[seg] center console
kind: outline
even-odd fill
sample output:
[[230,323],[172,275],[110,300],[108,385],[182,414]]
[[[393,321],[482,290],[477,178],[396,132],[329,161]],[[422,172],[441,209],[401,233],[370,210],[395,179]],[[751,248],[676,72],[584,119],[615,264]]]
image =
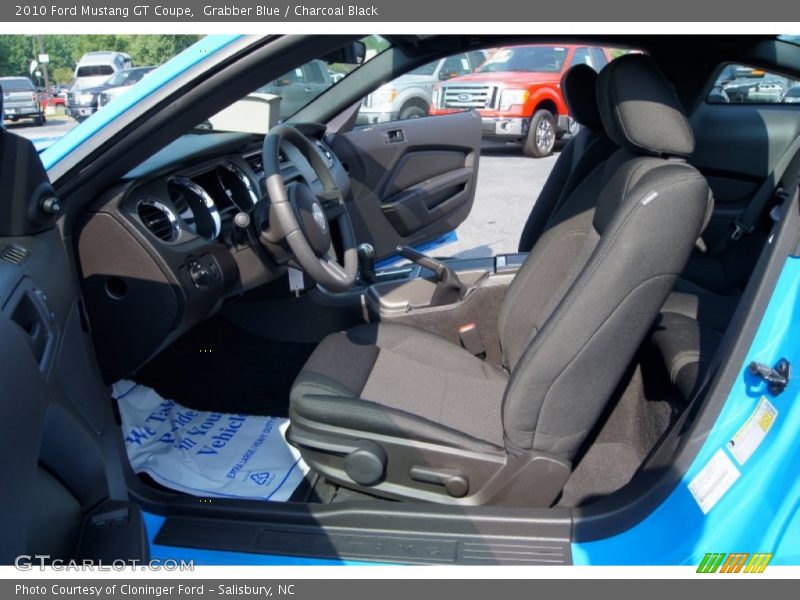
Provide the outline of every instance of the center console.
[[482,355],[489,363],[500,364],[500,349],[497,328],[497,314],[508,287],[527,256],[526,254],[511,254],[485,258],[436,260],[403,248],[397,248],[400,254],[413,261],[410,265],[374,272],[374,282],[364,290],[365,317],[371,321],[399,323],[425,329],[464,346],[473,353]]

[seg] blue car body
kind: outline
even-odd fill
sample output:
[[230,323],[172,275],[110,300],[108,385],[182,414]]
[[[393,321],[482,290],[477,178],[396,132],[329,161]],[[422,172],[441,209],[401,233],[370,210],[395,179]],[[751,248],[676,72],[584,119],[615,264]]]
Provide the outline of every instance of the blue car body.
[[[623,532],[601,540],[572,543],[573,563],[581,565],[698,565],[708,552],[762,552],[774,554],[771,564],[800,565],[800,480],[796,461],[800,453],[800,387],[795,379],[783,393],[776,397],[767,392],[765,383],[749,373],[747,367],[752,360],[773,365],[782,357],[797,365],[800,353],[800,257],[792,257],[787,260],[745,361],[710,434],[681,481],[665,500],[642,521]],[[207,37],[177,56],[134,86],[123,96],[47,147],[40,156],[49,170],[141,100],[201,61],[214,61],[214,54],[242,36],[216,35]],[[775,422],[759,447],[744,465],[736,464],[741,475],[708,513],[704,514],[689,490],[690,483],[718,451],[729,454],[728,443],[750,417],[763,395],[778,410]],[[194,560],[196,564],[259,565],[310,565],[357,564],[352,562],[309,558],[190,549],[157,545],[153,538],[164,522],[163,517],[147,513],[146,520],[153,558]],[[450,233],[425,249],[455,240]]]

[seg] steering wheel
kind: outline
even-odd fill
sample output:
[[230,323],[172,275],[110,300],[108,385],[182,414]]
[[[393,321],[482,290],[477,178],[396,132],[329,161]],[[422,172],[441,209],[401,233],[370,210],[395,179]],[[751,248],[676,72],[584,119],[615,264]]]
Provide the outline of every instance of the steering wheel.
[[[269,227],[260,234],[262,242],[276,243],[285,240],[302,269],[319,284],[332,292],[342,292],[351,288],[355,282],[358,262],[355,237],[350,219],[341,193],[326,162],[309,139],[297,129],[283,123],[271,129],[264,140],[262,156],[267,191],[271,202],[269,212]],[[279,163],[279,149],[284,141],[292,144],[307,160],[322,184],[324,192],[317,194],[305,179],[287,184],[283,180]],[[331,237],[331,227],[334,223],[337,227],[341,238],[343,254],[343,265],[338,261]]]

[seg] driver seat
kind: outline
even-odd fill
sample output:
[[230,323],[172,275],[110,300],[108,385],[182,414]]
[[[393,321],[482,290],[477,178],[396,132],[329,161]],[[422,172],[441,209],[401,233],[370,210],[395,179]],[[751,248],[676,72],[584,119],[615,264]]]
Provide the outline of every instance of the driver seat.
[[445,339],[419,329],[390,323],[365,324],[323,339],[300,373],[291,391],[289,442],[297,447],[310,467],[333,482],[378,496],[459,504],[551,506],[571,473],[571,462],[598,419],[682,269],[700,233],[710,199],[706,180],[683,159],[694,150],[694,136],[673,89],[649,56],[631,55],[617,59],[601,72],[597,84],[598,103],[605,132],[620,149],[593,170],[559,207],[511,284],[500,309],[497,325],[503,352],[503,368],[499,370]]

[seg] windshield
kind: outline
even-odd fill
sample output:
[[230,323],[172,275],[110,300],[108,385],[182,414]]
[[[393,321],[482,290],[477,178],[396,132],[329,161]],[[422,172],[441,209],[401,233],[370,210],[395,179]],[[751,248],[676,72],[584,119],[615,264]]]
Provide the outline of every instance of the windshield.
[[77,78],[86,77],[109,76],[114,73],[113,67],[109,65],[92,65],[88,66],[79,67],[77,71]]
[[25,79],[14,79],[0,80],[0,85],[4,92],[10,92],[29,91],[33,90],[33,86],[31,82]]
[[142,79],[151,69],[143,69],[133,69],[120,71],[108,79],[106,83],[111,86],[127,86],[132,85]]
[[561,71],[567,56],[568,48],[556,46],[520,46],[522,47],[502,48],[496,51],[476,72],[540,72],[557,73]]
[[367,48],[361,64],[352,64],[328,62],[321,56],[294,68],[255,90],[198,126],[198,129],[241,132],[261,134],[267,132],[273,125],[287,120],[304,108],[319,96],[337,84],[377,55],[389,48],[389,42],[378,36],[368,36],[360,40]]

